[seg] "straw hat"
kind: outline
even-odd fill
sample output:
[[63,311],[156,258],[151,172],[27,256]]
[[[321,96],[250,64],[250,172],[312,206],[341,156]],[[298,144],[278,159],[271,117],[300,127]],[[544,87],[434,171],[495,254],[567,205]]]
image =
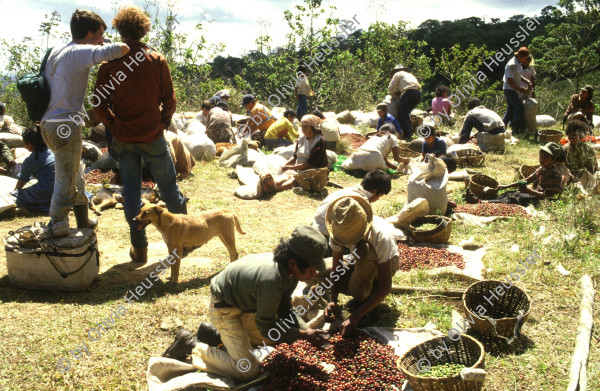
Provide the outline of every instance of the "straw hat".
[[326,214],[326,226],[329,233],[334,240],[342,245],[347,246],[353,245],[365,237],[371,227],[373,219],[373,214],[370,203],[365,198],[358,196],[344,196],[332,202],[329,207]]
[[394,75],[396,73],[400,71],[409,71],[409,68],[406,67],[400,64],[397,64],[390,72],[390,77]]

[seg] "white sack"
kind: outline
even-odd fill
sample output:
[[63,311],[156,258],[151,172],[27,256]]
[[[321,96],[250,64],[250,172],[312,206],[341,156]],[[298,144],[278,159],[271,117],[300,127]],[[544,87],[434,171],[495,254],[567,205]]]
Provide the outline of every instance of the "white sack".
[[429,214],[437,214],[438,209],[443,216],[446,212],[448,199],[447,197],[446,186],[448,179],[448,173],[443,162],[432,155],[430,155],[429,161],[426,167],[423,171],[416,171],[409,179],[407,187],[407,202],[409,203],[418,198],[423,198],[427,200],[429,204]]
[[264,155],[259,157],[254,164],[253,167],[254,172],[259,175],[263,175],[270,174],[274,177],[281,174],[283,172],[281,168],[282,168],[288,160],[283,157],[276,154],[272,154],[270,155]]
[[204,133],[194,134],[188,135],[181,140],[193,157],[197,160],[203,160],[201,159],[209,160],[213,159],[216,155],[216,148],[214,143]]
[[548,115],[537,115],[536,118],[537,125],[540,127],[549,127],[554,126],[557,122],[554,118]]

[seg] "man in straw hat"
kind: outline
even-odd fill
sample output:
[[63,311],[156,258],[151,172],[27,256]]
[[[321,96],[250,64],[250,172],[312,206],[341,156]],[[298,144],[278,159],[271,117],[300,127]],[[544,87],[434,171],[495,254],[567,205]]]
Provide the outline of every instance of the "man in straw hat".
[[[330,237],[330,244],[333,254],[331,267],[323,274],[333,279],[333,284],[327,277],[322,283],[324,287],[331,288],[331,299],[325,311],[326,320],[332,322],[339,313],[337,304],[339,293],[343,293],[353,297],[358,304],[348,319],[341,324],[342,335],[348,335],[354,332],[361,318],[381,303],[391,290],[392,278],[398,268],[399,258],[394,227],[379,217],[374,216],[369,202],[366,198],[359,196],[344,196],[331,203],[326,215],[326,224]],[[352,249],[353,253],[346,261],[342,263],[342,256],[343,246]],[[344,268],[349,268],[349,273],[345,273]],[[329,282],[329,287],[325,285],[325,281]]]
[[[535,63],[533,56],[530,53],[528,57],[522,65],[523,70],[522,75],[523,78],[520,83],[520,87],[525,89],[528,93],[519,92],[519,98],[523,99],[528,97],[535,98],[535,78],[537,74],[534,67]],[[529,85],[524,79],[528,80],[530,83]]]
[[521,81],[525,82],[529,87],[532,83],[523,76],[523,69],[522,65],[528,61],[530,54],[528,47],[521,47],[515,54],[515,56],[508,61],[505,68],[503,91],[507,102],[507,110],[504,116],[503,121],[507,127],[510,121],[514,133],[520,133],[524,116],[524,106],[518,93],[526,93],[527,89],[520,86]]
[[[325,239],[317,230],[309,226],[298,226],[288,238],[282,240],[272,253],[255,254],[246,256],[230,264],[212,280],[210,285],[211,295],[208,313],[211,323],[202,322],[196,336],[184,329],[178,332],[174,341],[162,356],[183,361],[191,354],[193,366],[204,371],[243,380],[251,380],[259,374],[259,361],[252,349],[252,344],[261,346],[284,342],[289,343],[302,339],[316,346],[322,346],[328,342],[328,332],[308,328],[298,315],[303,315],[303,307],[292,308],[291,295],[299,281],[306,281],[326,269],[323,258],[327,245]],[[216,348],[221,342],[226,349]]]
[[396,112],[391,113],[394,118],[399,121],[405,139],[408,141],[412,138],[412,128],[410,118],[411,111],[418,105],[421,100],[421,86],[416,77],[410,73],[408,68],[402,65],[398,65],[390,72],[391,80],[388,87],[388,92],[392,97],[392,107],[396,107]]

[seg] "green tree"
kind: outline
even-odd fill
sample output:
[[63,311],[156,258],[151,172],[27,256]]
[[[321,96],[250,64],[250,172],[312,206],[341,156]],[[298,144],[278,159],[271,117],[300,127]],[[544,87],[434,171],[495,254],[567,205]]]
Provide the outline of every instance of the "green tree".
[[600,0],[561,0],[559,4],[563,10],[553,9],[555,17],[563,21],[546,26],[547,36],[535,38],[530,48],[536,59],[536,66],[541,74],[544,74],[552,80],[558,80],[567,79],[572,84],[574,92],[579,89],[582,79],[590,71],[598,68],[598,58],[600,54]]
[[[486,99],[493,103],[489,106],[494,106],[497,101],[495,98],[499,94],[500,88],[500,82],[496,81],[491,83],[487,78],[487,74],[483,73],[478,73],[482,68],[481,58],[487,58],[495,53],[487,50],[485,46],[479,46],[471,45],[463,50],[459,44],[456,44],[449,49],[442,49],[437,57],[435,58],[436,62],[435,68],[436,74],[442,77],[450,88],[451,92],[459,97],[475,95],[481,99]],[[465,105],[462,105],[460,111],[466,111]],[[468,99],[460,99],[463,104]],[[477,75],[481,76],[480,80]]]

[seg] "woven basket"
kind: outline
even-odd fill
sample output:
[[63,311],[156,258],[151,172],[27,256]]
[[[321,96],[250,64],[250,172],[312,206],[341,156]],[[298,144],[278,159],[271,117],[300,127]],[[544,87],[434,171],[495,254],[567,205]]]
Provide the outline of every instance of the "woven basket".
[[415,158],[421,156],[421,153],[417,152],[414,151],[406,147],[400,147],[399,150],[399,154],[401,157],[408,158]]
[[295,178],[299,185],[303,189],[308,191],[321,192],[325,187],[328,181],[328,168],[321,168],[317,169],[312,169],[306,170],[296,174]]
[[[485,351],[483,345],[473,338],[462,334],[457,341],[452,341],[447,336],[438,337],[428,340],[414,347],[404,354],[398,361],[398,367],[404,374],[410,385],[416,391],[480,391],[483,386],[483,382],[465,382],[459,374],[443,378],[418,376],[422,370],[427,369],[428,365],[439,365],[447,363],[461,364],[466,367],[484,369],[485,359]],[[435,349],[439,350],[442,346],[443,354],[439,359],[433,354]],[[445,352],[447,346],[449,353]]]
[[[519,311],[523,311],[520,327],[527,319],[531,310],[531,302],[529,296],[521,289],[513,285],[508,288],[499,281],[489,280],[477,282],[468,287],[463,296],[463,305],[467,318],[475,320],[471,326],[473,329],[486,336],[499,337],[512,337],[518,322],[518,318]],[[496,323],[496,328],[490,320],[480,316],[477,310],[480,305],[487,311],[482,316],[492,318]],[[501,286],[501,291],[496,291],[497,286]],[[501,297],[499,292],[505,292]]]
[[417,128],[421,125],[423,124],[423,117],[411,114],[410,113],[411,127],[412,129],[416,129]]
[[551,142],[559,143],[562,138],[563,138],[564,134],[564,133],[558,130],[548,129],[544,130],[541,130],[538,132],[539,138],[540,143],[545,144]]
[[485,160],[485,153],[479,150],[471,148],[463,149],[455,151],[457,158],[456,158],[458,166],[463,167],[467,166],[474,167],[478,167],[482,166]]
[[498,193],[498,189],[499,183],[494,179],[489,176],[482,174],[477,174],[470,177],[469,188],[474,195],[481,199],[488,200],[497,198]]
[[517,177],[518,180],[525,179],[532,175],[535,172],[539,166],[533,166],[523,165],[520,167],[515,169]]
[[[451,219],[443,216],[427,215],[429,216],[420,217],[411,222],[409,227],[413,238],[418,242],[423,242],[444,244],[448,243],[451,232]],[[418,227],[424,224],[437,224],[436,228],[426,231],[419,230]]]
[[414,140],[413,140],[408,144],[408,148],[413,151],[419,153],[421,153],[423,145],[424,141],[425,142],[423,138],[418,138]]

